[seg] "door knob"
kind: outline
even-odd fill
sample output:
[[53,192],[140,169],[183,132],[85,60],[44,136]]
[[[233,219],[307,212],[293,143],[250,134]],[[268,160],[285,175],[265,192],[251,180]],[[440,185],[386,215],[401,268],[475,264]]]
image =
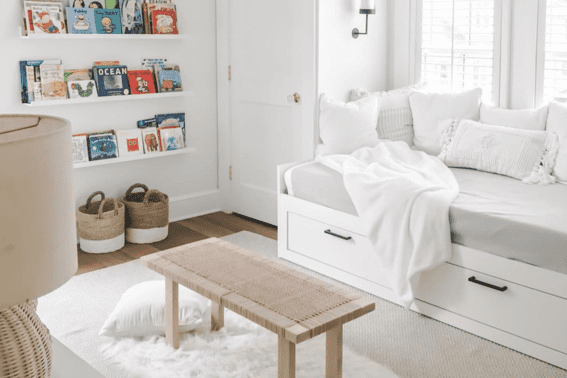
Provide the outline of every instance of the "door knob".
[[287,98],[289,103],[290,102],[294,102],[296,103],[300,102],[301,98],[299,94],[297,93],[292,94],[294,95],[289,95]]

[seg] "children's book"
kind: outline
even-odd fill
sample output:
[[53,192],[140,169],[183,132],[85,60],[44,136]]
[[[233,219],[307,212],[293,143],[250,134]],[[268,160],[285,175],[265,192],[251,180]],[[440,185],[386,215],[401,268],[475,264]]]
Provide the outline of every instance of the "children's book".
[[95,61],[93,65],[96,66],[116,66],[120,65],[120,62],[118,61]]
[[44,64],[40,64],[42,101],[66,99],[67,97],[67,86],[64,80],[64,71],[62,65]]
[[130,129],[126,130],[115,130],[118,146],[118,152],[120,157],[122,157],[130,155],[143,154],[142,135],[140,129]]
[[160,152],[160,145],[158,139],[157,128],[153,127],[149,127],[147,128],[141,129],[141,132],[144,146],[144,150],[146,154]]
[[35,100],[41,100],[41,95],[38,99],[34,97],[34,83],[37,81],[35,73],[35,68],[39,66],[44,63],[49,64],[62,64],[61,60],[25,60],[23,61],[19,61],[20,81],[21,87],[21,95],[22,103],[30,103]]
[[105,159],[118,157],[117,152],[116,135],[89,135],[88,138],[89,142],[89,146],[90,160],[93,161]]
[[65,26],[63,7],[61,2],[24,1],[24,9],[27,15],[27,30],[32,33],[55,34],[64,34],[67,32]]
[[129,83],[132,94],[137,94],[156,93],[152,71],[148,70],[129,70],[128,73]]
[[151,20],[152,26],[152,30],[153,34],[178,34],[177,26],[177,22],[176,11],[173,9],[156,9],[151,12],[152,17]]
[[69,28],[70,34],[96,34],[96,29],[94,9],[86,8],[79,8],[67,7],[67,21]]
[[171,9],[176,11],[176,5],[169,3],[145,3],[143,7],[144,15],[144,27],[147,34],[153,34],[152,14],[154,10],[163,9]]
[[182,81],[180,73],[178,66],[170,67],[160,68],[156,66],[156,73],[157,79],[156,81],[159,92],[169,92],[182,91]]
[[170,151],[184,148],[183,137],[182,130],[178,127],[174,127],[170,128],[168,127],[159,129],[161,140],[162,151]]
[[68,81],[67,84],[68,86],[69,98],[93,98],[98,97],[96,86],[94,80],[78,80],[76,81]]
[[96,28],[98,34],[122,34],[121,20],[120,11],[119,9],[94,9]]
[[128,80],[128,68],[124,65],[120,65],[116,66],[93,66],[93,75],[97,86],[98,96],[103,96],[126,95],[130,94],[130,90]]
[[158,127],[174,126],[178,126],[181,128],[183,135],[183,141],[186,146],[186,134],[185,117],[185,113],[170,113],[166,114],[159,114],[155,116],[156,122],[157,120]]
[[123,34],[144,34],[144,28],[143,21],[142,8],[143,0],[119,0],[120,9],[122,20],[122,29]]
[[65,82],[83,80],[92,80],[93,78],[91,69],[73,69],[71,70],[65,70],[64,72],[64,76]]
[[73,163],[87,162],[89,159],[88,149],[87,136],[86,134],[78,134],[72,136],[72,147],[73,145],[72,153],[72,157]]
[[104,0],[71,0],[71,7],[78,8],[103,9],[107,8],[106,7],[106,1]]
[[156,118],[153,118],[149,119],[141,120],[137,121],[137,127],[140,129],[148,128],[152,127],[157,128],[157,122]]

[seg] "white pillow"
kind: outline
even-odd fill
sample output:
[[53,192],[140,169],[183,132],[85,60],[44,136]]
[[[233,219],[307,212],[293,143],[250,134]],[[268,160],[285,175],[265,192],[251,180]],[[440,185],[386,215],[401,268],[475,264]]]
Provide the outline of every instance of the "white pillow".
[[431,155],[438,155],[441,150],[442,129],[440,123],[445,120],[454,118],[467,119],[478,121],[480,116],[479,111],[482,92],[482,88],[476,88],[471,90],[460,93],[434,93],[412,92],[409,96],[409,100],[413,118],[414,136],[413,142],[416,148]]
[[514,110],[494,107],[483,103],[480,108],[480,122],[486,124],[496,125],[528,130],[536,130],[543,131],[546,127],[546,122],[548,115],[548,106],[544,106],[537,109],[526,109]]
[[414,135],[413,128],[413,121],[408,97],[411,92],[425,88],[426,84],[425,82],[385,92],[369,92],[364,89],[355,89],[351,90],[350,97],[351,101],[355,101],[363,97],[370,96],[376,97],[378,101],[379,114],[377,128],[378,137],[381,139],[386,139],[406,142],[410,147],[413,146],[413,139]]
[[549,132],[555,132],[558,136],[559,148],[555,166],[553,172],[560,182],[567,184],[567,105],[554,102],[549,103],[549,112],[546,129]]
[[325,94],[322,94],[320,100],[320,111],[319,124],[320,138],[322,143],[317,146],[316,156],[336,154],[349,154],[362,147],[372,147],[378,144],[379,140],[376,130],[376,126],[378,119],[378,107],[376,97],[366,97],[354,102],[346,103],[329,99]]
[[505,175],[521,180],[526,183],[545,185],[555,183],[555,178],[552,174],[558,147],[557,134],[544,131],[524,130],[502,126],[488,125],[473,121],[467,120],[450,119],[442,123],[443,129],[443,143],[442,150],[438,157],[449,167],[470,168]]
[[[129,336],[133,337],[160,334],[165,334],[164,324],[165,288],[165,280],[143,282],[133,286],[126,290],[99,332],[99,336],[112,336],[116,337]],[[186,332],[194,329],[202,323],[202,319],[208,303],[208,299],[179,284],[179,332]]]

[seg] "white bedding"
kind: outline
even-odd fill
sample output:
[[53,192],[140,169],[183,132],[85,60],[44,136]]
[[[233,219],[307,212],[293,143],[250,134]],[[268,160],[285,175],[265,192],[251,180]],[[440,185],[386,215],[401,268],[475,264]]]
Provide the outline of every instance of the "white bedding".
[[317,161],[343,175],[344,185],[360,217],[370,225],[369,238],[385,270],[391,273],[391,286],[405,307],[409,307],[414,299],[414,288],[418,285],[421,272],[432,269],[450,259],[452,251],[448,210],[451,203],[457,196],[459,191],[458,184],[450,170],[438,159],[423,152],[411,150],[406,143],[385,141],[374,147],[361,148],[350,155],[331,155],[319,157]]

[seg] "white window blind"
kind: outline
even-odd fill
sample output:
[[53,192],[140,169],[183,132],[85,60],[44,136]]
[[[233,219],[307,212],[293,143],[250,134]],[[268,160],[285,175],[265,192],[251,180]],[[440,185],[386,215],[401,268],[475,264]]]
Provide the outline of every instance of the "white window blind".
[[497,102],[494,84],[497,80],[499,64],[495,64],[496,59],[495,48],[495,20],[496,0],[421,0],[421,36],[420,79],[447,90],[460,91],[480,86],[483,90],[483,98]]
[[563,0],[547,0],[545,18],[545,52],[543,76],[543,96],[542,100],[546,102],[556,97],[567,98],[567,1]]

